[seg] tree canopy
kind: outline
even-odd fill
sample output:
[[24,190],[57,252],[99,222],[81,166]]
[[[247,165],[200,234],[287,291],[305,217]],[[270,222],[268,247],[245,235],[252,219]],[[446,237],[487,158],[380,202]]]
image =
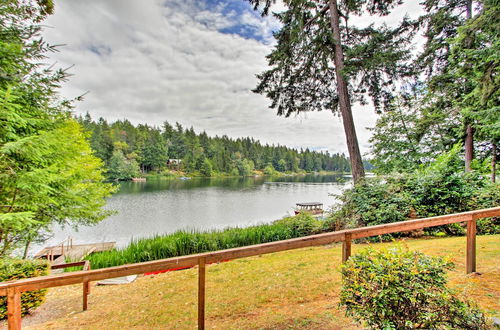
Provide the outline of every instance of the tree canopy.
[[[374,134],[371,139],[374,162],[381,173],[410,170],[433,161],[441,154],[450,150],[456,143],[464,145],[466,170],[482,167],[479,163],[491,159],[492,180],[495,180],[495,173],[497,153],[496,146],[500,138],[498,75],[499,65],[499,23],[499,8],[494,1],[481,1],[425,1],[423,5],[426,12],[417,22],[423,31],[426,42],[414,63],[424,74],[415,76],[415,84],[402,91],[387,110],[382,114],[373,130]],[[477,164],[471,162],[475,157]]]
[[486,140],[496,146],[498,139],[498,127],[494,127],[498,120],[494,114],[498,108],[498,95],[492,87],[498,79],[498,54],[499,13],[498,4],[494,1],[487,0],[475,1],[471,0],[451,1],[439,1],[430,0],[422,2],[426,13],[419,19],[419,23],[424,32],[426,43],[415,64],[426,73],[427,99],[431,110],[438,113],[443,113],[448,117],[456,117],[460,118],[461,129],[456,132],[465,143],[465,164],[466,170],[470,170],[477,143]]
[[102,162],[94,156],[83,130],[70,114],[71,101],[60,99],[56,91],[68,74],[62,69],[55,70],[44,63],[47,53],[56,50],[41,38],[41,22],[53,9],[52,1],[5,1],[0,8],[0,56],[2,60],[0,72],[0,181],[0,255],[6,255],[22,245],[28,246],[30,242],[42,238],[44,233],[49,232],[53,223],[78,225],[95,223],[103,219],[108,213],[101,208],[114,189],[111,185],[103,183],[103,174]]

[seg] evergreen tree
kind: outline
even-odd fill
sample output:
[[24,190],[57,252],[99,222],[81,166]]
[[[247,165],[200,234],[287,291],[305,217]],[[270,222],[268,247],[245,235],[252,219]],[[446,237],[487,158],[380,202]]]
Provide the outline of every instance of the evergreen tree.
[[[381,116],[376,125],[372,139],[374,159],[378,171],[385,172],[397,169],[403,171],[416,167],[421,163],[428,163],[435,160],[438,155],[451,150],[452,146],[465,140],[465,150],[466,170],[470,170],[474,152],[473,135],[478,140],[490,142],[494,150],[498,136],[498,99],[498,89],[492,88],[498,78],[498,41],[498,24],[491,24],[496,18],[498,22],[498,6],[491,5],[488,1],[474,2],[468,1],[424,1],[426,13],[419,21],[425,29],[424,34],[427,39],[424,49],[416,61],[416,66],[426,73],[427,82],[416,85],[413,96],[402,93],[389,112]],[[477,15],[472,18],[472,8],[478,9]],[[492,163],[497,158],[492,155]]]
[[169,158],[176,159],[181,159],[185,157],[187,150],[187,148],[183,131],[182,125],[176,122],[176,130],[171,132],[168,126],[168,136],[169,154]]
[[[500,21],[500,8],[498,1],[492,0],[479,1],[481,8],[477,15],[467,20],[464,25],[457,28],[457,36],[451,41],[450,62],[450,74],[458,78],[460,82],[466,81],[470,86],[458,101],[467,127],[467,132],[475,135],[476,139],[491,143],[492,173],[492,181],[495,182],[496,169],[497,147],[500,137]],[[468,151],[469,158],[473,155],[472,151]],[[469,144],[472,137],[467,136]],[[471,147],[467,143],[465,147]],[[473,131],[469,132],[472,127]]]
[[91,146],[94,151],[96,156],[103,160],[106,164],[108,162],[112,154],[113,150],[113,142],[110,133],[109,125],[103,118],[99,118],[99,120],[97,124],[90,139]]
[[142,152],[141,161],[144,167],[149,171],[154,170],[162,170],[166,165],[168,158],[168,151],[165,143],[160,133],[157,129],[152,129],[149,133],[147,140],[143,147]]
[[276,169],[281,172],[285,172],[287,169],[287,164],[285,160],[281,158],[277,163]]
[[[479,17],[484,14],[484,1],[463,0],[459,1],[443,1],[427,0],[423,2],[426,13],[419,20],[425,31],[426,44],[416,63],[418,67],[426,72],[429,102],[433,103],[435,111],[446,113],[448,117],[459,116],[463,127],[461,134],[464,138],[465,152],[465,171],[471,171],[471,163],[474,157],[474,134],[477,124],[474,113],[478,110],[470,101],[469,97],[474,90],[477,83],[473,77],[473,62],[485,60],[485,58],[477,57],[471,62],[468,54],[487,45],[488,41],[480,41],[471,34],[459,38],[459,29],[473,19],[473,10],[477,9]],[[493,22],[488,23],[498,27],[498,14],[492,14]],[[491,2],[493,10],[498,12],[498,5]],[[457,38],[461,39],[457,45]],[[456,48],[453,54],[452,48]]]
[[433,104],[427,104],[427,92],[418,86],[410,91],[403,92],[392,102],[392,106],[378,118],[375,127],[370,130],[374,133],[370,139],[372,159],[378,173],[403,172],[414,170],[423,164],[427,164],[435,160],[439,155],[450,150],[460,139],[456,132],[456,127],[460,125],[460,121],[456,118],[450,117],[443,111],[438,111]]
[[206,158],[204,158],[200,169],[200,173],[205,176],[209,178],[212,174],[212,166],[210,161]]
[[[378,172],[386,173],[394,170],[405,171],[414,169],[420,165],[434,161],[441,154],[449,151],[457,143],[465,143],[466,171],[472,168],[473,142],[473,135],[477,143],[491,144],[492,180],[495,179],[496,146],[500,129],[498,118],[499,102],[500,96],[498,90],[499,45],[498,38],[500,25],[491,23],[499,20],[499,9],[494,2],[486,1],[425,1],[426,14],[419,21],[424,26],[427,44],[415,63],[426,72],[427,82],[416,85],[412,93],[401,93],[390,109],[379,118],[371,140],[374,157],[373,161]],[[473,7],[478,11],[473,15]]]
[[[365,14],[385,16],[400,2],[395,0],[377,1],[346,1],[330,0],[327,4],[305,0],[285,1],[288,10],[275,15],[283,25],[282,29],[276,34],[277,44],[268,59],[271,69],[259,75],[260,82],[254,92],[266,94],[272,101],[271,107],[277,110],[278,115],[288,116],[293,113],[325,110],[340,113],[343,121],[354,181],[357,182],[364,176],[364,172],[351,110],[351,102],[356,101],[366,103],[365,95],[370,96],[377,111],[391,100],[393,82],[409,72],[406,62],[409,56],[408,46],[413,32],[413,26],[405,19],[397,28],[392,29],[384,25],[377,27],[372,24],[364,29],[349,25],[349,17]],[[260,2],[267,10],[273,1],[250,0],[257,8]]]
[[108,213],[101,208],[105,203],[105,199],[114,190],[112,186],[102,182],[102,162],[93,155],[86,137],[78,123],[70,117],[71,101],[59,99],[58,88],[67,77],[66,71],[43,67],[47,53],[56,49],[41,38],[42,22],[53,9],[53,1],[18,1],[8,0],[1,3],[0,11],[0,159],[0,256],[9,255],[14,249],[24,245],[26,254],[30,243],[43,238],[44,233],[49,232],[53,223],[77,225],[95,223],[103,219]]

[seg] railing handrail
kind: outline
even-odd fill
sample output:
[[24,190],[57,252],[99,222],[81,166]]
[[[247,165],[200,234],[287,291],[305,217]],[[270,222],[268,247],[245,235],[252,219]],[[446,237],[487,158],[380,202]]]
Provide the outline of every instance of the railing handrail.
[[83,261],[79,261],[66,263],[56,265],[52,265],[51,268],[52,270],[57,269],[63,269],[65,268],[82,266],[85,268],[82,270],[86,270],[89,269],[90,265],[90,262],[87,260],[81,260]]
[[71,241],[72,241],[72,239],[69,235],[68,237],[58,243],[58,244],[52,247],[57,247],[62,245],[66,243],[67,243],[68,247],[69,246]]
[[20,292],[81,283],[85,282],[157,271],[172,268],[197,266],[202,258],[207,263],[219,262],[224,260],[235,259],[305,247],[323,245],[336,242],[397,232],[401,232],[453,223],[468,221],[500,215],[500,207],[484,209],[453,214],[398,222],[325,233],[285,240],[216,251],[195,254],[152,261],[117,266],[86,271],[81,271],[37,277],[5,282],[0,282],[0,296],[7,295],[10,288]]

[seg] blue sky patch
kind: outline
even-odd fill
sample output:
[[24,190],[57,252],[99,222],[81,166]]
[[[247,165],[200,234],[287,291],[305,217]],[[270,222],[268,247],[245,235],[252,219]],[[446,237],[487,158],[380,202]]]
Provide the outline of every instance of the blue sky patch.
[[[196,12],[186,13],[198,22],[225,34],[235,34],[247,39],[253,39],[266,44],[272,40],[272,35],[273,31],[278,29],[278,25],[276,21],[273,17],[261,17],[260,13],[254,10],[248,1],[240,0],[205,0],[201,1],[197,0],[194,4]],[[179,8],[183,7],[175,2],[171,3],[167,2],[165,5]]]

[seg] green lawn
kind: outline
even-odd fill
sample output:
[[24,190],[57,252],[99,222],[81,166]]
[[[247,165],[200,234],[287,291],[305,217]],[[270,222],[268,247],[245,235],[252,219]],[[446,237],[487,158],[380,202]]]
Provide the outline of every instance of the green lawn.
[[[207,328],[230,329],[281,329],[298,328],[321,329],[344,329],[357,327],[338,307],[340,283],[338,268],[341,258],[341,247],[337,245],[302,249],[248,258],[207,266]],[[152,276],[140,277],[135,283],[119,286],[94,287],[89,298],[89,310],[81,313],[81,285],[50,289],[46,303],[32,316],[25,318],[24,325],[35,329],[59,328],[117,329],[142,328],[196,328],[197,294],[197,268]],[[432,255],[451,256],[457,265],[456,269],[450,273],[450,285],[474,300],[491,315],[500,316],[500,269],[498,264],[500,252],[500,235],[477,237],[477,268],[481,275],[466,276],[464,272],[465,266],[465,237],[458,237],[408,240],[401,243],[413,250],[418,250]],[[367,245],[353,245],[353,253]],[[371,244],[377,248],[397,243]]]

